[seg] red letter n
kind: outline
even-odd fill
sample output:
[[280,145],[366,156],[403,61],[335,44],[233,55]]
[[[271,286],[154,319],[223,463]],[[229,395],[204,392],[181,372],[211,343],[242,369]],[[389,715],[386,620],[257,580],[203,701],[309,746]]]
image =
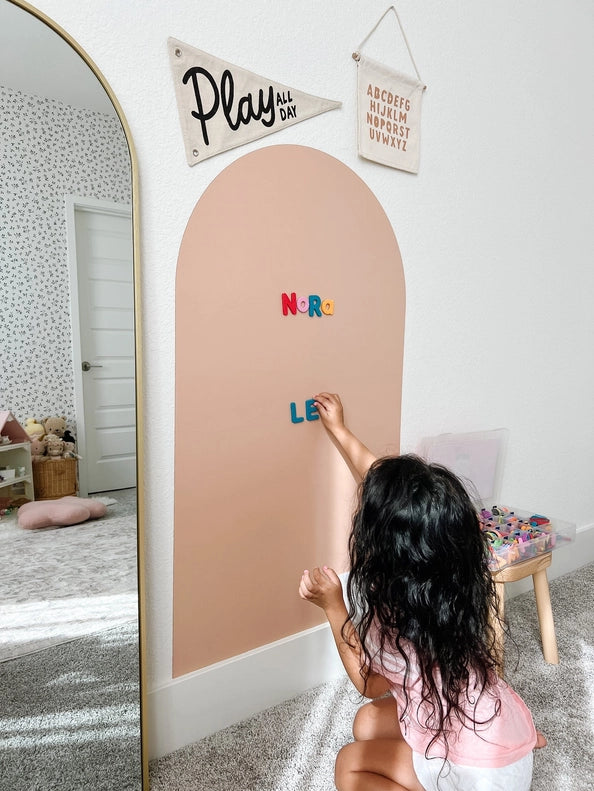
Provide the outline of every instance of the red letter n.
[[283,315],[288,315],[288,310],[290,310],[293,315],[296,315],[297,309],[296,293],[294,291],[289,297],[286,293],[282,293],[282,307]]

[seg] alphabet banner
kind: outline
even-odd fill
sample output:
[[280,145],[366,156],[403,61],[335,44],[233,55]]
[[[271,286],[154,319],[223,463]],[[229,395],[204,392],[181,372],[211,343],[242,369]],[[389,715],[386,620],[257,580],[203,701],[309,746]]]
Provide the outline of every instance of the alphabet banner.
[[414,173],[418,173],[420,156],[421,102],[425,86],[420,80],[394,70],[359,54],[357,58],[358,128],[358,152],[360,156],[391,167]]
[[201,51],[173,38],[168,38],[170,63],[173,72],[177,102],[187,161],[191,166],[226,150],[240,146],[327,111],[340,107],[342,103],[307,94],[260,76]]

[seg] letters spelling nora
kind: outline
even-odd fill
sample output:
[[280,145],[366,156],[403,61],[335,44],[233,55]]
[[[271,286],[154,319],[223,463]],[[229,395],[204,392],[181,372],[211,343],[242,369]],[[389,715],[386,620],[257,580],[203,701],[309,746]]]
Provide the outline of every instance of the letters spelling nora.
[[[231,115],[235,96],[233,75],[227,68],[222,73],[220,81],[220,89],[211,73],[203,67],[193,67],[183,75],[182,82],[186,85],[191,79],[194,92],[197,109],[190,112],[200,123],[204,143],[208,146],[209,140],[206,122],[215,116],[220,105],[230,130],[237,131],[242,124],[246,125],[252,121],[259,121],[266,127],[272,127],[276,119],[275,104],[279,107],[281,121],[297,117],[290,91],[277,93],[275,102],[273,85],[268,86],[266,98],[264,89],[259,89],[257,102],[251,92],[239,99],[234,120]],[[209,109],[205,109],[199,82],[199,74],[205,78],[209,86],[213,98]]]
[[302,296],[298,297],[294,291],[289,295],[283,292],[281,296],[282,302],[282,312],[285,317],[290,313],[294,315],[298,313],[308,313],[310,317],[326,315],[333,315],[334,311],[334,300],[330,299],[322,299],[317,295]]

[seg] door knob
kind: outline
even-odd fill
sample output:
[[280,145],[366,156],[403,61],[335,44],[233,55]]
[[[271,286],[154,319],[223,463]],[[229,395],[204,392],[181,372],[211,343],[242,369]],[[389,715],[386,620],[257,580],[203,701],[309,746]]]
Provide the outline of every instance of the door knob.
[[87,361],[83,361],[82,364],[82,370],[84,371],[88,371],[92,368],[99,368],[104,366],[100,365],[92,364]]

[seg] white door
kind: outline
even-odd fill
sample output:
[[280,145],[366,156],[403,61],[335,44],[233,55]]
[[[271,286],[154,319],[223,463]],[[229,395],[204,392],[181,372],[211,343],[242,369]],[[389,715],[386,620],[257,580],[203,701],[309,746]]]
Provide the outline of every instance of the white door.
[[80,491],[82,495],[136,486],[135,365],[134,321],[134,292],[131,215],[129,206],[72,198],[69,202],[69,226],[74,244],[69,245],[75,254],[75,263],[71,260],[73,318],[73,344],[77,417],[78,451],[82,458],[79,464]]

